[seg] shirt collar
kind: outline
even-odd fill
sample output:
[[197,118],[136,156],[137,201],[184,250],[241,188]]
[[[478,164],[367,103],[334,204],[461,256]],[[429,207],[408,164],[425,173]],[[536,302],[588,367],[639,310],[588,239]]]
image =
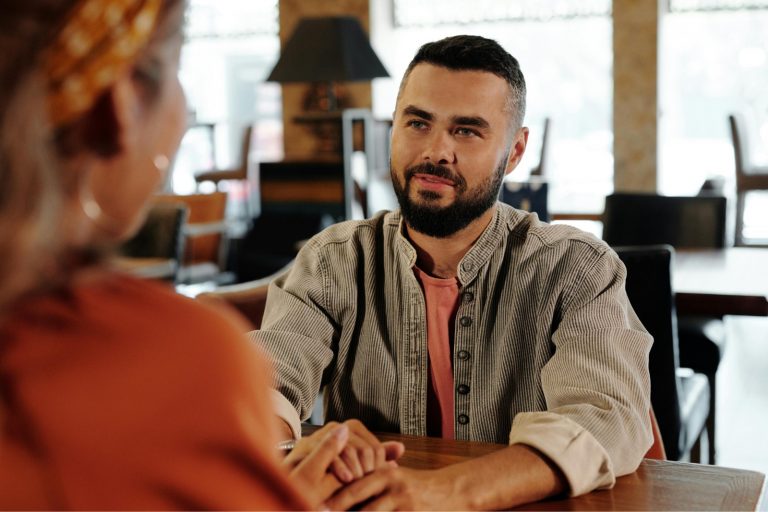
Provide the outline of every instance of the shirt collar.
[[[489,224],[475,243],[460,261],[458,269],[459,282],[464,285],[473,280],[481,269],[489,262],[493,254],[501,244],[507,231],[519,222],[525,216],[510,207],[498,202],[495,206],[495,212]],[[404,221],[399,209],[392,212],[389,224],[397,226],[397,237],[396,242],[403,262],[408,268],[412,268],[416,265],[417,257],[417,252],[406,236]]]

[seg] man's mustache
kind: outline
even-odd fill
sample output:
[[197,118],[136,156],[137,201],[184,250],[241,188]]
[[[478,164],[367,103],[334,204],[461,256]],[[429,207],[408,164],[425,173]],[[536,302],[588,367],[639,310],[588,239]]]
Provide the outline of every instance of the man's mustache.
[[405,182],[409,181],[412,177],[418,174],[432,175],[439,178],[449,180],[453,182],[459,187],[464,187],[466,184],[464,178],[446,167],[441,165],[428,162],[423,163],[407,168],[404,174]]

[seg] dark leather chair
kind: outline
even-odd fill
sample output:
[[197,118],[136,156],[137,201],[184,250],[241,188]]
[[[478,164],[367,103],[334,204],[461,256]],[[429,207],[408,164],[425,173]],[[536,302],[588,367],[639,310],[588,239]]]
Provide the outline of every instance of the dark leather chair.
[[119,249],[119,253],[125,257],[140,258],[162,258],[170,260],[172,264],[168,267],[172,270],[166,278],[171,281],[175,281],[182,262],[184,251],[184,242],[183,229],[188,216],[188,209],[184,204],[176,203],[157,203],[152,206],[148,213],[144,223],[137,233],[130,239],[123,243]]
[[[694,248],[721,248],[725,246],[726,232],[726,197],[713,195],[699,196],[664,196],[653,194],[616,193],[607,197],[603,219],[604,226],[603,239],[612,246],[631,245],[670,244],[677,249]],[[713,465],[716,461],[716,424],[716,375],[726,344],[725,326],[720,318],[695,316],[681,316],[678,322],[679,352],[680,364],[704,375],[709,379],[710,395],[709,417],[707,421],[709,444],[708,462]]]
[[674,249],[667,245],[651,245],[653,246],[619,247],[614,248],[627,269],[626,289],[628,297],[637,316],[654,339],[649,358],[649,369],[651,380],[651,403],[657,419],[666,454],[670,460],[690,460],[696,462],[701,460],[701,438],[707,438],[706,420],[708,416],[710,392],[707,376],[679,366],[675,306],[671,283],[671,265]]
[[525,182],[505,181],[501,187],[499,197],[500,201],[522,210],[537,213],[539,219],[545,222],[549,222],[548,201],[548,183],[539,178],[533,178],[529,181]]
[[665,196],[654,194],[630,193],[615,193],[606,197],[603,219],[603,239],[611,245],[630,245],[669,244],[676,248],[725,248],[726,228],[726,198],[721,196]]

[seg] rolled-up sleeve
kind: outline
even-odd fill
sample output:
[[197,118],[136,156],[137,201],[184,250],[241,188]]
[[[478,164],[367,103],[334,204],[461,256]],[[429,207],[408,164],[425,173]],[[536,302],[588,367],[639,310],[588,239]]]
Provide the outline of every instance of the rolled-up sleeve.
[[552,336],[555,352],[541,371],[541,382],[547,405],[547,412],[520,413],[515,417],[510,434],[510,443],[520,443],[532,446],[544,454],[558,466],[569,483],[571,496],[614,485],[615,477],[635,471],[653,441],[649,417],[650,399],[650,382],[648,372],[648,355],[652,341],[630,306],[624,287],[626,272],[623,265],[613,251],[605,250],[588,263],[565,291],[561,319]]

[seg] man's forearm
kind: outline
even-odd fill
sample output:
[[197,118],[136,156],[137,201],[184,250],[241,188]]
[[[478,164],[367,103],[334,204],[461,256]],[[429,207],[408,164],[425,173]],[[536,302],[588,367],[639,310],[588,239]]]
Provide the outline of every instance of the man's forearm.
[[439,509],[465,510],[476,509],[499,510],[539,500],[566,491],[565,479],[551,463],[536,451],[524,445],[513,445],[495,453],[436,470],[417,470],[401,467],[379,470],[347,486],[328,501],[327,506],[334,510],[345,510],[363,503],[375,510],[406,510]]
[[555,465],[533,448],[518,444],[488,455],[443,468],[437,471],[440,477],[452,482],[451,500],[462,504],[462,508],[478,510],[500,509],[540,500],[567,491],[567,484],[565,478]]

